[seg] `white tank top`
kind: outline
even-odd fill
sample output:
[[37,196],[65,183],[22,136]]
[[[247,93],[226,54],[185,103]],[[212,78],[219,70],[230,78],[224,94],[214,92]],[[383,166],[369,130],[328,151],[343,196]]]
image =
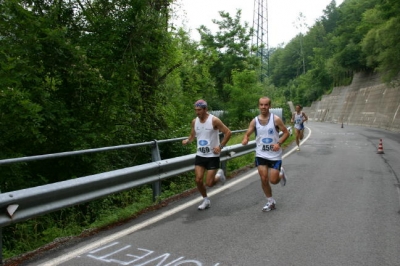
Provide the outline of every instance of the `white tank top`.
[[197,117],[194,125],[196,134],[197,142],[197,150],[196,155],[203,157],[218,157],[220,154],[213,154],[213,147],[217,147],[220,143],[219,138],[219,130],[214,130],[212,123],[213,115],[210,113],[207,119],[204,123],[201,123],[199,118]]
[[299,112],[301,113],[299,114],[298,115],[296,111],[294,114],[294,124],[295,128],[300,129],[302,128],[302,125],[301,125],[303,121],[303,112]]
[[274,114],[270,112],[269,122],[265,125],[261,125],[257,116],[255,119],[256,125],[256,157],[260,157],[266,159],[274,161],[282,160],[282,151],[281,147],[278,151],[273,151],[273,145],[271,144],[276,144],[279,140],[279,133],[275,127],[274,118]]

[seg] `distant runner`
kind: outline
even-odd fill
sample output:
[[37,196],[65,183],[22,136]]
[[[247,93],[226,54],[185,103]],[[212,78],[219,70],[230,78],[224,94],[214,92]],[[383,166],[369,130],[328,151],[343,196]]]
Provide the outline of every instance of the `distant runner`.
[[307,121],[308,121],[308,119],[307,115],[303,112],[302,111],[302,106],[300,105],[296,105],[295,110],[296,110],[292,115],[291,122],[294,123],[296,139],[297,149],[297,151],[300,151],[300,140],[302,140],[304,136],[304,122]]

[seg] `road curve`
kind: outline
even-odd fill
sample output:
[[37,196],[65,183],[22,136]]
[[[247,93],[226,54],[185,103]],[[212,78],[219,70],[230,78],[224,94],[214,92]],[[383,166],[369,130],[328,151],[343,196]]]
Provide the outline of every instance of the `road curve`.
[[[177,201],[162,209],[143,215],[132,222],[52,251],[39,258],[35,258],[22,265],[136,265],[174,266],[179,265],[260,265],[322,265],[326,266],[349,265],[399,265],[400,259],[400,141],[399,134],[378,129],[334,124],[327,123],[309,122],[300,152],[290,147],[286,149],[283,162],[288,178],[287,186],[273,185],[273,196],[277,202],[277,210],[265,213],[261,211],[265,202],[256,168],[229,180],[224,186],[210,189],[211,209],[198,212],[197,207],[201,200],[199,193]],[[381,138],[384,154],[376,154]]]

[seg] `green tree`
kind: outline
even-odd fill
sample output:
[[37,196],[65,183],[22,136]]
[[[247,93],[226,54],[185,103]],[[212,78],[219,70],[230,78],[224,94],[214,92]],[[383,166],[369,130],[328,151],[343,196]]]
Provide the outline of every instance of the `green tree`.
[[336,1],[332,0],[329,5],[327,5],[326,9],[323,10],[323,16],[321,16],[320,21],[326,32],[326,33],[330,33],[334,31],[335,30],[340,16],[339,12],[339,8],[336,5]]
[[[154,1],[140,0],[76,2],[56,1],[44,1],[33,4],[29,1],[7,0],[2,6],[0,21],[1,32],[0,47],[1,66],[0,73],[2,90],[0,94],[0,133],[5,136],[0,143],[0,158],[6,158],[33,155],[138,142],[157,138],[158,131],[153,129],[172,126],[165,118],[163,109],[171,96],[162,92],[166,89],[167,79],[180,64],[172,33],[168,31],[168,9],[169,1]],[[102,171],[131,162],[131,154],[122,162],[115,156],[90,159],[90,163],[80,158],[67,159],[61,163],[30,164],[33,183],[21,181],[21,185],[29,186],[86,175],[90,173]],[[19,188],[15,178],[9,178],[7,189]],[[133,155],[140,162],[146,157]]]
[[364,52],[363,54],[360,44],[364,35],[364,31],[357,30],[363,17],[363,13],[370,9],[375,7],[379,0],[346,0],[341,6],[339,14],[340,14],[336,29],[329,35],[329,38],[331,43],[331,47],[335,54],[330,59],[336,62],[331,65],[336,64],[341,67],[340,74],[342,76],[346,76],[347,71],[359,71],[367,69]]
[[249,122],[254,116],[254,108],[257,108],[256,104],[259,98],[264,95],[263,93],[262,84],[258,82],[258,73],[254,70],[246,70],[239,72],[234,70],[232,74],[233,80],[233,85],[227,84],[231,93],[231,100],[229,101],[228,108],[229,112],[228,117],[229,124],[233,126],[237,126],[240,128],[246,128]]
[[180,85],[183,91],[185,104],[190,107],[190,116],[192,116],[193,108],[193,104],[196,99],[201,98],[207,99],[207,101],[211,103],[217,100],[215,86],[215,82],[209,71],[211,67],[217,59],[217,55],[210,53],[204,53],[204,50],[201,50],[197,42],[190,40],[190,35],[181,28],[177,33],[178,45],[182,59],[182,65],[179,69]]
[[400,71],[400,37],[398,33],[400,29],[400,5],[398,1],[389,0],[387,1],[382,1],[376,8],[365,13],[362,23],[363,29],[369,30],[362,42],[362,49],[366,55],[367,65],[370,67],[383,73],[384,80],[388,81],[397,76]]
[[294,79],[303,73],[303,62],[301,54],[300,39],[299,41],[300,36],[298,35],[283,48],[279,48],[271,55],[270,62],[270,72],[271,74],[270,78],[273,84],[278,87],[286,85],[290,80]]
[[252,33],[252,29],[249,29],[247,21],[242,25],[240,20],[241,18],[241,10],[238,10],[234,19],[232,18],[229,13],[223,11],[219,11],[222,21],[214,20],[212,21],[219,26],[219,31],[214,35],[204,25],[199,28],[199,32],[201,36],[200,47],[203,53],[216,59],[210,69],[210,72],[215,81],[215,84],[219,99],[219,105],[230,100],[230,95],[229,86],[225,86],[226,83],[232,85],[232,70],[241,71],[246,69],[253,68],[256,63],[256,59],[251,57],[251,52],[249,42],[251,39]]

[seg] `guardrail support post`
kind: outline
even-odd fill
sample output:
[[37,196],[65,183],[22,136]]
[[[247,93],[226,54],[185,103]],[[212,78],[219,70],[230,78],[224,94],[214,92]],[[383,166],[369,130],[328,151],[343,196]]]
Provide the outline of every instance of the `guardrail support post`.
[[3,241],[2,236],[2,227],[0,227],[0,265],[3,265],[3,259],[2,244]]
[[[151,149],[152,157],[152,162],[161,161],[161,158],[157,140],[154,140],[154,144],[152,146],[152,151]],[[155,181],[152,185],[153,195],[153,201],[154,203],[161,194],[161,182],[160,180],[156,182]]]
[[[220,162],[220,168],[224,171],[225,175],[227,175],[226,170],[226,161],[222,162]],[[224,134],[222,133],[219,135],[220,141],[221,142],[224,137]]]
[[[2,249],[3,247],[2,242],[3,244],[2,233],[2,227],[0,227],[0,265],[3,265],[3,249]],[[0,192],[1,194],[1,189]]]

